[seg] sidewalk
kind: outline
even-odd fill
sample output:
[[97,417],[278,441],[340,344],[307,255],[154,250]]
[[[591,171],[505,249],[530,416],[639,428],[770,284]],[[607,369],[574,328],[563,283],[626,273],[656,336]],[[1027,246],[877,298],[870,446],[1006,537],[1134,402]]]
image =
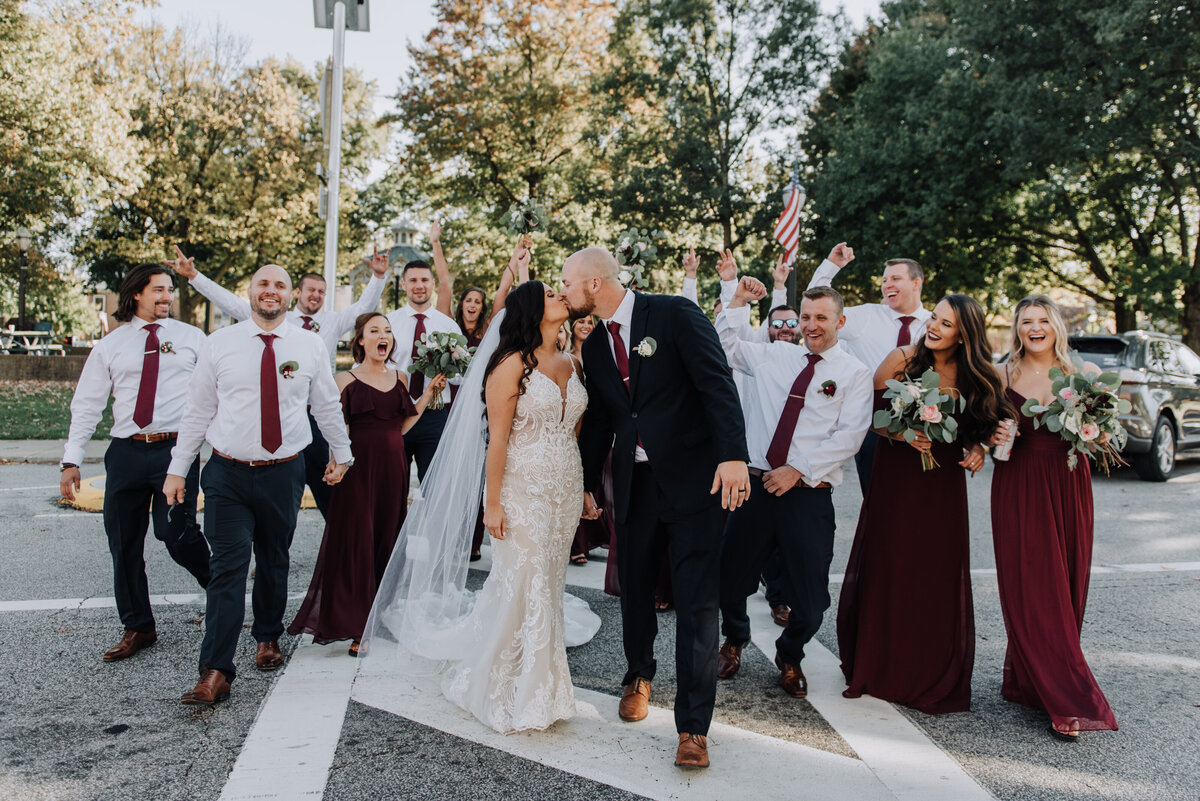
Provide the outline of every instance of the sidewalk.
[[[0,463],[59,464],[63,455],[66,442],[62,440],[0,440]],[[111,440],[105,439],[100,440],[92,439],[85,446],[84,464],[102,464],[105,452]],[[211,450],[206,442],[201,451],[201,460],[206,462]]]

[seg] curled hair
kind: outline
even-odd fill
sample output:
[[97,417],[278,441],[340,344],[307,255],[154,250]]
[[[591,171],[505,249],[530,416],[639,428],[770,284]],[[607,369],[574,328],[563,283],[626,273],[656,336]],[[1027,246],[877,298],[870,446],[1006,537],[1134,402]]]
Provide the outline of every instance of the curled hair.
[[120,288],[117,308],[112,317],[122,322],[129,322],[137,313],[137,301],[135,296],[141,293],[155,275],[164,274],[172,278],[172,286],[174,282],[171,269],[161,264],[149,263],[143,263],[132,268],[123,281]]
[[[483,289],[477,286],[472,285],[466,287],[460,295],[455,313],[455,321],[462,333],[470,339],[481,340],[485,334],[488,326],[487,295]],[[462,311],[463,303],[467,297],[472,291],[481,294],[482,304],[479,317],[473,330],[469,331],[464,320]]]
[[500,324],[499,342],[487,365],[483,379],[484,389],[484,400],[486,405],[486,385],[491,374],[505,358],[514,353],[519,354],[524,367],[522,379],[518,387],[518,396],[524,394],[526,382],[538,363],[534,352],[542,343],[541,324],[545,310],[545,285],[538,281],[527,281],[512,291],[505,300],[505,315]]
[[[980,305],[973,299],[963,294],[948,294],[941,299],[949,304],[955,313],[960,339],[954,356],[957,364],[956,389],[967,405],[959,420],[961,440],[965,446],[987,442],[1001,419],[1015,417],[1015,412],[1005,398],[999,376],[993,365],[987,339],[984,314]],[[916,378],[935,365],[934,353],[926,345],[923,336],[903,369],[908,376]]]
[[[356,363],[361,364],[366,361],[366,354],[365,347],[360,341],[364,335],[365,329],[370,321],[378,316],[388,322],[387,318],[384,314],[372,311],[358,315],[355,321],[354,332],[351,341],[351,354]],[[391,347],[384,361],[391,360],[395,350],[396,342],[393,334]]]
[[1018,304],[1014,313],[1011,332],[1010,349],[1011,356],[1008,363],[1013,374],[1019,374],[1022,367],[1021,363],[1025,354],[1025,346],[1020,337],[1019,328],[1022,313],[1029,308],[1039,308],[1045,311],[1055,336],[1054,352],[1057,365],[1065,373],[1074,372],[1066,323],[1058,305],[1045,294],[1035,294],[1023,298]]

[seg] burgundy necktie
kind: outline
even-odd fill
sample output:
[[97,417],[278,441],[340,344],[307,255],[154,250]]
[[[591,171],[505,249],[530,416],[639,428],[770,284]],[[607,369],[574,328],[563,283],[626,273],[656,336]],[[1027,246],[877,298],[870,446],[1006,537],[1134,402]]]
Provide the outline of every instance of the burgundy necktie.
[[260,373],[260,409],[262,446],[272,454],[281,447],[282,441],[275,353],[273,347],[273,341],[277,335],[269,334],[259,334],[265,345],[261,360]]
[[304,330],[312,330],[312,317],[308,315],[302,315],[301,318],[304,321],[302,326]]
[[896,347],[902,347],[911,344],[911,336],[909,326],[915,318],[914,316],[903,316],[898,318],[901,323],[901,327],[898,333]]
[[805,394],[814,374],[816,364],[822,357],[816,354],[806,354],[808,363],[798,376],[792,386],[766,455],[767,461],[772,470],[780,467],[786,463],[798,417],[805,404]]
[[627,351],[623,341],[620,335],[620,324],[614,321],[608,323],[607,327],[612,338],[616,365],[621,376],[624,382],[625,387],[628,393],[629,387],[629,365]]
[[153,419],[159,364],[160,343],[156,332],[160,325],[156,323],[151,323],[144,326],[147,333],[141,375],[134,413],[133,420],[141,429],[150,425]]
[[[418,345],[422,337],[426,332],[425,323],[426,315],[419,313],[413,315],[416,321],[410,359],[415,360],[418,354]],[[409,387],[410,395],[414,400],[419,399],[424,389],[425,377],[423,373],[418,371],[412,374]]]

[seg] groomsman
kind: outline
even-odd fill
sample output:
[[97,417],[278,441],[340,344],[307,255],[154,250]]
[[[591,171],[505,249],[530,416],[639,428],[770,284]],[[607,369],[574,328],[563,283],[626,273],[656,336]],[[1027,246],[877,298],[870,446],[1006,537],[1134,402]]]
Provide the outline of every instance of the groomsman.
[[721,569],[721,606],[724,640],[718,656],[718,677],[731,679],[740,666],[741,651],[751,637],[745,599],[757,589],[759,573],[771,550],[777,546],[788,571],[791,613],[782,635],[777,640],[775,661],[783,690],[798,698],[807,695],[807,683],[801,667],[805,646],[819,629],[825,610],[829,607],[828,572],[833,553],[835,518],[831,492],[842,481],[842,465],[859,447],[871,420],[873,373],[838,342],[838,331],[845,323],[842,298],[833,288],[819,287],[804,291],[800,314],[803,345],[755,342],[746,302],[765,298],[767,289],[756,279],[744,277],[729,305],[715,324],[732,368],[751,377],[749,397],[745,398],[751,489],[747,502],[730,514],[725,531]]
[[163,489],[169,503],[184,504],[189,496],[184,477],[205,439],[213,446],[213,455],[203,471],[201,485],[206,497],[205,528],[211,552],[211,577],[207,590],[206,627],[199,659],[200,681],[180,701],[190,705],[209,705],[227,698],[236,673],[234,658],[245,614],[246,579],[252,550],[257,564],[252,597],[254,620],[251,632],[258,644],[256,662],[260,670],[275,670],[283,661],[278,644],[286,604],[289,551],[303,489],[304,467],[298,456],[311,439],[304,409],[308,407],[334,453],[324,479],[336,484],[353,462],[339,399],[325,347],[316,334],[285,322],[285,313],[292,295],[290,278],[280,266],[267,265],[254,274],[249,291],[251,319],[212,333],[201,352],[192,380],[188,403]]
[[[410,394],[415,401],[423,393],[426,377],[420,372],[408,374],[407,369],[417,353],[417,346],[422,335],[428,332],[449,332],[462,334],[453,318],[434,307],[434,275],[429,263],[415,259],[404,266],[402,274],[402,283],[406,296],[407,304],[386,315],[397,344],[392,358],[395,368],[408,376]],[[440,409],[426,408],[420,419],[404,436],[405,449],[410,458],[415,458],[420,479],[424,480],[446,423],[452,396],[459,378],[441,393],[446,405]]]
[[61,467],[60,491],[70,501],[81,486],[80,468],[85,448],[112,394],[114,423],[105,457],[106,474],[103,519],[113,561],[115,602],[125,631],[120,642],[102,655],[105,663],[125,659],[157,641],[156,628],[149,598],[144,559],[144,544],[149,522],[153,521],[154,536],[165,544],[171,557],[205,587],[209,580],[209,551],[196,520],[195,496],[199,478],[199,459],[181,465],[181,479],[189,490],[187,501],[169,514],[168,503],[161,490],[185,405],[187,388],[205,339],[200,329],[169,318],[174,289],[170,271],[158,264],[142,264],[132,269],[121,285],[115,318],[125,323],[100,340],[90,353],[81,374],[71,404],[71,426]]
[[[336,358],[338,343],[342,336],[353,330],[358,315],[377,310],[385,286],[388,269],[388,256],[376,251],[370,263],[373,275],[357,301],[340,311],[324,307],[328,287],[323,276],[312,272],[304,274],[297,285],[295,308],[286,314],[288,323],[318,334],[328,351],[330,363]],[[212,281],[197,270],[193,259],[187,258],[177,246],[176,259],[168,263],[176,272],[186,278],[194,289],[233,319],[240,321],[251,319],[251,309],[248,301]],[[311,492],[318,509],[324,518],[328,507],[330,486],[322,480],[329,457],[328,445],[314,419],[310,413],[309,421],[312,440],[304,452],[305,481]]]
[[[893,349],[914,343],[923,337],[931,312],[922,306],[923,269],[915,260],[904,258],[886,260],[881,281],[882,303],[864,304],[845,308],[846,324],[841,337],[849,349],[871,370],[875,370]],[[835,246],[817,269],[809,283],[809,287],[830,286],[837,273],[854,259],[853,249],[843,242]],[[860,485],[865,495],[869,481],[878,435],[869,430],[855,459]]]

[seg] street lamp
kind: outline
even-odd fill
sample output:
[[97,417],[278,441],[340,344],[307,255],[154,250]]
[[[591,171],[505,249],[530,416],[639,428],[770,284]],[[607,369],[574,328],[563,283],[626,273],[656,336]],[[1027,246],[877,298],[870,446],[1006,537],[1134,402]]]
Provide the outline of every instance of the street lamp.
[[16,231],[16,241],[20,255],[19,300],[18,311],[18,328],[23,331],[28,330],[26,326],[26,290],[28,274],[28,251],[32,244],[33,238],[32,233],[26,228],[22,226]]

